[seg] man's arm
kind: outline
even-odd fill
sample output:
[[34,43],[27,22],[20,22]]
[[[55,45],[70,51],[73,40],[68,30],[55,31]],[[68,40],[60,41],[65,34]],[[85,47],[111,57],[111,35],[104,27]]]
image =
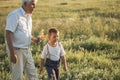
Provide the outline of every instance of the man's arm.
[[13,39],[12,40],[13,34],[11,31],[6,30],[6,38],[8,47],[10,52],[10,56],[11,62],[16,63],[17,63],[17,57],[14,51],[14,48],[12,43]]
[[67,70],[67,65],[65,56],[61,56],[62,62],[64,66],[65,67],[63,67],[66,72]]

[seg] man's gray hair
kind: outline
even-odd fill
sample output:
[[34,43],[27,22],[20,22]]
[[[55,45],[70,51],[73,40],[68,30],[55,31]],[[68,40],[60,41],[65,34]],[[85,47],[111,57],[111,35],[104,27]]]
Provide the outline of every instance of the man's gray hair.
[[[22,1],[22,6],[26,1],[28,3],[34,0],[20,0]],[[35,0],[37,2],[39,0]]]

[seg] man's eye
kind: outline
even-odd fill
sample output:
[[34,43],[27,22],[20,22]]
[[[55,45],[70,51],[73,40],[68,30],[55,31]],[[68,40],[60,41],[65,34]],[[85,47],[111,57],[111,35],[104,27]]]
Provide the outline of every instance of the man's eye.
[[35,7],[35,4],[32,4],[32,7]]

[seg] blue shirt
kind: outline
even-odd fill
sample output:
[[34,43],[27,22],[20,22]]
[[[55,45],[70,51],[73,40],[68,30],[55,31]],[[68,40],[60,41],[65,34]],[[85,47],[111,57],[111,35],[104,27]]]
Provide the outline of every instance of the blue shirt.
[[31,40],[32,34],[31,36],[32,26],[32,20],[31,15],[27,15],[22,7],[21,7],[17,9],[8,14],[7,20],[6,23],[6,30],[13,32],[13,47],[20,48],[29,48],[30,46]]

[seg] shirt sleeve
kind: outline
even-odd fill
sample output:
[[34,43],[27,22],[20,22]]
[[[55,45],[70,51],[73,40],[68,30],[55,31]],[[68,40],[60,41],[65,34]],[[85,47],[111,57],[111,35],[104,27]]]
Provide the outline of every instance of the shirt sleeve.
[[64,56],[66,54],[64,49],[61,43],[60,44],[60,56]]
[[42,59],[46,59],[47,55],[47,46],[44,46],[41,57]]
[[8,15],[6,22],[6,30],[8,30],[12,32],[15,32],[16,29],[18,24],[18,20],[16,15]]

